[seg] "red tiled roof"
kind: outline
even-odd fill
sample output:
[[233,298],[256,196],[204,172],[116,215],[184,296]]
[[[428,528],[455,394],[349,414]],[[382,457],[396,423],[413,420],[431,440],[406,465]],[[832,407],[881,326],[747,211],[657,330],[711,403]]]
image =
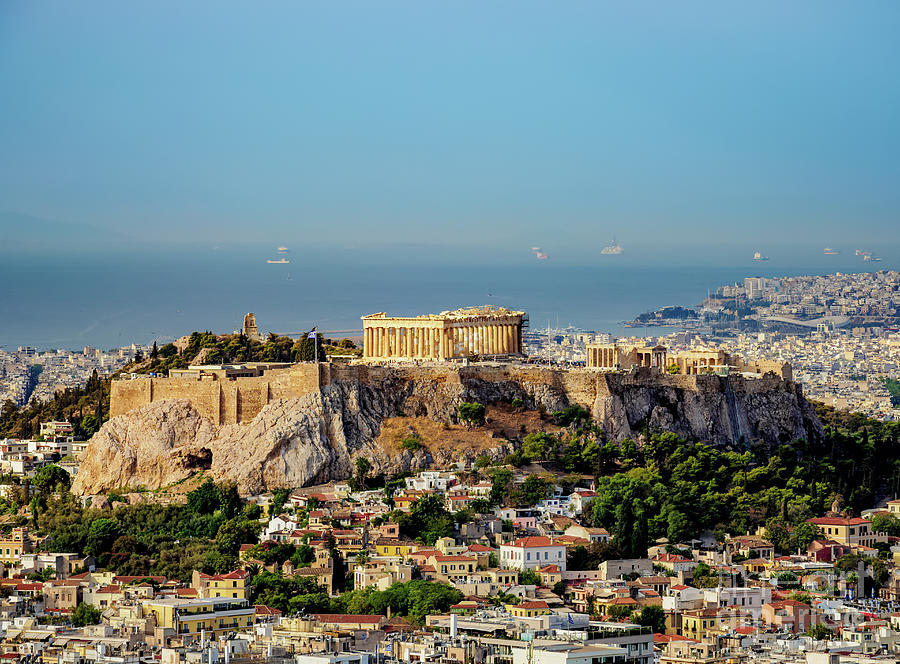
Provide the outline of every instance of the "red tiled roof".
[[694,639],[680,635],[671,635],[658,633],[654,633],[654,643],[666,644],[675,641],[684,641],[699,642]]
[[496,551],[490,547],[480,544],[473,544],[468,546],[468,550],[472,552],[482,553],[485,552],[491,552]]
[[226,574],[207,575],[202,573],[199,575],[201,579],[218,581],[223,580],[239,580],[248,578],[250,575],[247,570],[242,569],[240,570],[236,570]]
[[807,523],[819,525],[846,526],[868,524],[872,523],[868,520],[863,518],[822,517],[818,518],[807,519]]
[[520,548],[543,547],[554,546],[553,541],[549,538],[545,536],[530,536],[521,538],[509,545]]
[[657,561],[666,562],[693,562],[692,560],[682,556],[675,554],[663,553],[665,554],[659,554],[651,560]]
[[445,555],[439,555],[434,557],[437,562],[449,562],[472,563],[476,563],[478,559],[461,556]]
[[134,575],[118,575],[113,577],[113,582],[117,584],[126,584],[145,579],[150,579],[158,584],[162,584],[166,582],[166,576]]
[[265,605],[255,605],[256,614],[264,616],[275,616],[282,615],[282,611],[276,608],[269,607]]
[[767,603],[767,605],[772,607],[776,609],[783,608],[793,607],[797,607],[812,608],[807,604],[795,600],[791,600],[787,599],[789,600],[785,600]]
[[346,614],[312,614],[315,619],[320,622],[337,624],[346,623],[357,623],[361,624],[366,623],[375,625],[386,618],[382,615]]
[[531,601],[527,602],[523,602],[515,606],[515,608],[520,609],[548,609],[549,605],[543,601]]

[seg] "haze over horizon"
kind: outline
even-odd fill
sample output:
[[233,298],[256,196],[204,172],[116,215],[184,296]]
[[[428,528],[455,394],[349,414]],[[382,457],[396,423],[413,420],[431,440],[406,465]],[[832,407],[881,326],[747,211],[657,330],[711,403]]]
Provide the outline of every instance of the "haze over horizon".
[[123,3],[95,1],[71,5],[11,1],[0,12],[0,82],[8,100],[0,130],[0,210],[187,246],[245,243],[371,247],[471,247],[507,253],[536,245],[549,247],[552,259],[583,261],[615,236],[625,247],[710,248],[773,253],[777,248],[834,245],[891,253],[898,245],[900,114],[900,7],[890,2],[869,2],[863,8],[835,2],[697,3],[653,6],[571,3],[416,4],[399,2],[323,4]]

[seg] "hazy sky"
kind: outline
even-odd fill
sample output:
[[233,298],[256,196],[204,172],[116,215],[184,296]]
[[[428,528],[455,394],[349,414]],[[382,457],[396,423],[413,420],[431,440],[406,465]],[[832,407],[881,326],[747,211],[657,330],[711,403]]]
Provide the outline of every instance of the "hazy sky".
[[192,241],[326,242],[518,245],[580,248],[603,245],[614,232],[622,244],[690,245],[774,241],[897,243],[900,218],[900,2],[863,2],[524,2],[329,1],[325,2],[3,1],[0,10],[0,210]]

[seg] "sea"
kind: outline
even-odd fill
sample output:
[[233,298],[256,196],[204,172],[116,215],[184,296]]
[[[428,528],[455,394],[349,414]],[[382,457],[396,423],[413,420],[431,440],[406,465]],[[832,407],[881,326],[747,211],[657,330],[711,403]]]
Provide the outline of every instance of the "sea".
[[269,264],[265,260],[281,258],[273,246],[126,247],[101,251],[0,253],[0,344],[7,351],[26,344],[42,349],[114,348],[133,343],[164,343],[197,329],[223,333],[239,330],[244,313],[254,311],[261,331],[299,336],[314,327],[332,337],[360,335],[362,315],[383,311],[391,315],[415,315],[486,304],[525,310],[532,329],[575,327],[598,332],[650,336],[671,332],[671,328],[625,328],[623,323],[641,313],[669,305],[696,306],[715,288],[757,276],[770,277],[899,269],[900,255],[884,255],[881,262],[865,262],[849,248],[837,256],[823,256],[821,247],[795,248],[763,261],[752,260],[753,250],[698,248],[694,254],[681,251],[626,249],[621,255],[584,255],[569,261],[561,251],[541,261],[527,248],[503,250],[449,250],[413,246],[372,249],[358,246],[291,247],[288,264]]

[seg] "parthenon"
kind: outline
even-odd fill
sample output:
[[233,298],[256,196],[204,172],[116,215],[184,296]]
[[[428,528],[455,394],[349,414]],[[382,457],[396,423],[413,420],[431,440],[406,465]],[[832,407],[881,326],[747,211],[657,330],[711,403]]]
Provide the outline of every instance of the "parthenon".
[[384,311],[362,317],[364,332],[364,359],[376,361],[421,360],[447,360],[477,357],[498,357],[522,354],[522,325],[526,318],[525,312],[490,306],[445,311],[441,313],[411,317],[388,317]]

